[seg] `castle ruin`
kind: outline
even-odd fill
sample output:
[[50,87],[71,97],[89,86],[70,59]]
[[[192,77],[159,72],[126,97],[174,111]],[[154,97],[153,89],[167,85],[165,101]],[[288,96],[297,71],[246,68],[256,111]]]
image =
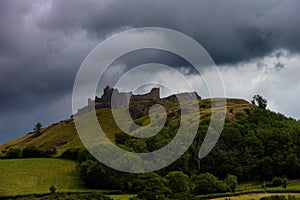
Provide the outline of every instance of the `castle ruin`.
[[[136,95],[131,92],[119,92],[118,89],[113,88],[109,86],[107,86],[103,89],[103,93],[100,98],[96,96],[94,100],[88,99],[88,105],[80,109],[79,109],[77,114],[79,115],[87,113],[91,111],[95,108],[95,109],[108,108],[115,108],[124,107],[129,102],[133,102],[143,100],[161,99],[160,96],[160,89],[158,88],[152,88],[150,92],[145,94],[138,94]],[[175,95],[170,96],[163,99],[167,101],[173,102],[177,101],[177,99]],[[178,95],[184,95],[188,98],[192,98],[192,93],[183,93]],[[112,96],[114,97],[114,100],[113,107],[111,102]],[[201,97],[195,92],[197,99],[201,99]]]

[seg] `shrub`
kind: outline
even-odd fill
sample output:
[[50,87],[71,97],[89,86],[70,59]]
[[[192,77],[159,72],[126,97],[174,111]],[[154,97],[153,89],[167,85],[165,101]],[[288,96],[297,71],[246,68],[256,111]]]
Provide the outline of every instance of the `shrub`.
[[52,193],[55,193],[56,189],[56,187],[52,185],[52,186],[49,187],[49,191]]
[[24,148],[22,154],[24,155],[21,155],[25,158],[31,158],[46,157],[46,155],[45,151],[40,148],[36,146],[30,145],[32,146],[28,146]]
[[6,157],[9,158],[16,158],[20,157],[22,153],[21,149],[17,148],[10,148],[6,154]]
[[76,160],[78,160],[78,156],[80,149],[81,148],[71,148],[69,149],[68,149],[61,154],[61,158],[72,160],[78,161]]
[[79,148],[78,155],[77,159],[79,163],[81,163],[88,160],[95,160],[95,158],[91,155],[87,149],[83,148]]
[[274,177],[271,182],[268,182],[264,185],[267,187],[278,187],[282,186],[284,188],[288,187],[287,186],[287,180],[286,178]]
[[80,171],[80,176],[87,186],[94,189],[111,189],[115,187],[115,183],[114,182],[115,180],[110,171],[110,168],[105,167],[104,165],[96,161],[88,160],[82,163],[81,163],[79,167]]
[[51,157],[56,155],[57,153],[57,149],[54,147],[50,147],[52,148],[47,149],[45,152],[46,157]]
[[131,137],[127,134],[125,133],[117,133],[113,136],[115,137],[115,141],[117,144],[121,144],[124,145],[130,138]]
[[274,177],[272,180],[272,185],[273,187],[277,187],[282,186],[283,182],[283,179],[279,177]]
[[215,193],[222,192],[226,192],[227,190],[227,186],[223,181],[219,180],[214,175],[209,173],[204,173],[206,174],[201,174],[197,176],[196,177],[194,183],[195,181],[195,185],[194,192],[196,195],[205,194]]
[[172,171],[174,172],[169,172],[166,177],[167,181],[168,188],[169,187],[172,191],[173,193],[188,192],[190,191],[190,185],[189,178],[187,175],[180,171]]
[[229,190],[229,191],[234,192],[238,184],[237,177],[233,175],[228,174],[225,179],[224,182],[226,183]]

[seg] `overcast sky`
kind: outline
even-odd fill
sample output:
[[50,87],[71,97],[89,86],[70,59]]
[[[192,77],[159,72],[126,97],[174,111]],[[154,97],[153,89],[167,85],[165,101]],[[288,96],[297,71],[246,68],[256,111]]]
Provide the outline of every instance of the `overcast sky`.
[[[269,100],[269,109],[279,112],[291,117],[300,118],[300,105],[299,101],[300,87],[300,0],[271,0],[267,1],[255,0],[248,1],[236,0],[179,1],[169,0],[124,0],[118,1],[110,0],[75,0],[71,1],[61,0],[52,1],[48,0],[0,0],[0,7],[0,143],[16,137],[21,136],[32,130],[35,123],[40,122],[45,126],[70,116],[71,112],[71,101],[72,89],[76,74],[82,61],[94,47],[109,36],[131,28],[150,26],[169,28],[179,31],[195,39],[206,49],[220,69],[224,82],[227,96],[243,98],[249,101],[254,94],[260,94]],[[181,70],[185,67],[184,62],[177,59],[173,56],[150,52],[144,52],[137,56],[133,54],[128,56],[115,65],[115,73],[120,73],[134,64],[146,62],[149,55],[155,59]],[[204,70],[207,76],[214,77],[213,71],[208,68]],[[204,98],[208,95],[199,86],[198,91]],[[188,73],[190,81],[196,81],[194,73]]]

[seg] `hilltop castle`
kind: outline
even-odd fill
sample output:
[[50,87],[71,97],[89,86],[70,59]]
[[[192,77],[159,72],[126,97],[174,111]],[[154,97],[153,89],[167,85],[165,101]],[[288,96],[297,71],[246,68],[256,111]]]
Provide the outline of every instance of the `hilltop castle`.
[[[131,92],[119,92],[118,89],[113,88],[108,86],[107,86],[103,89],[103,93],[100,98],[96,96],[94,100],[88,99],[88,105],[78,110],[78,115],[84,114],[93,110],[93,106],[95,109],[106,108],[116,108],[125,106],[129,101],[131,102],[143,100],[161,99],[160,96],[160,89],[158,88],[152,88],[150,92],[145,94],[138,94],[136,95]],[[163,99],[167,101],[173,102],[177,101],[176,95],[172,95]],[[191,96],[192,93],[182,93],[178,95],[186,95],[184,96],[187,100],[192,97]],[[112,107],[111,100],[113,94],[114,96],[114,103]],[[201,97],[195,92],[197,99],[201,99]]]

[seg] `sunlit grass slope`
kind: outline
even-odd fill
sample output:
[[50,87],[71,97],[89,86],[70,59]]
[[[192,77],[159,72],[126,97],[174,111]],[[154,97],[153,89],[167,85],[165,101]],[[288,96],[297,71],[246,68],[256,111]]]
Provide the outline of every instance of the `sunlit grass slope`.
[[[64,151],[70,148],[75,147],[81,147],[83,146],[75,128],[73,119],[69,118],[53,124],[43,129],[40,136],[35,137],[33,133],[30,133],[22,137],[12,140],[0,145],[0,156],[5,154],[10,148],[16,147],[23,148],[30,145],[35,145],[44,149],[56,147],[59,155]],[[226,109],[227,111],[227,119],[231,121],[237,120],[238,116],[247,115],[246,110],[254,106],[243,99],[223,99],[219,98],[213,100],[216,105],[220,102],[227,101]],[[110,140],[114,140],[114,134],[122,132],[118,127],[114,121],[112,117],[111,110],[107,108],[103,109],[96,110],[98,119],[100,123],[102,128]],[[175,124],[180,121],[180,108],[178,104],[169,102],[164,104],[170,117],[170,121]],[[211,99],[205,99],[199,100],[200,114],[200,121],[205,120],[209,118],[211,113]],[[135,119],[136,123],[140,125],[146,125],[150,122],[148,114],[145,116],[140,116]],[[142,102],[136,102],[139,103],[144,103]],[[34,123],[32,126],[34,127]]]
[[82,184],[79,179],[77,167],[76,163],[71,161],[59,159],[41,158],[36,159],[6,159],[0,160],[0,195],[10,195],[38,193],[45,193],[49,192],[49,187],[53,184],[57,189],[57,191],[67,191],[78,190],[83,189]]

